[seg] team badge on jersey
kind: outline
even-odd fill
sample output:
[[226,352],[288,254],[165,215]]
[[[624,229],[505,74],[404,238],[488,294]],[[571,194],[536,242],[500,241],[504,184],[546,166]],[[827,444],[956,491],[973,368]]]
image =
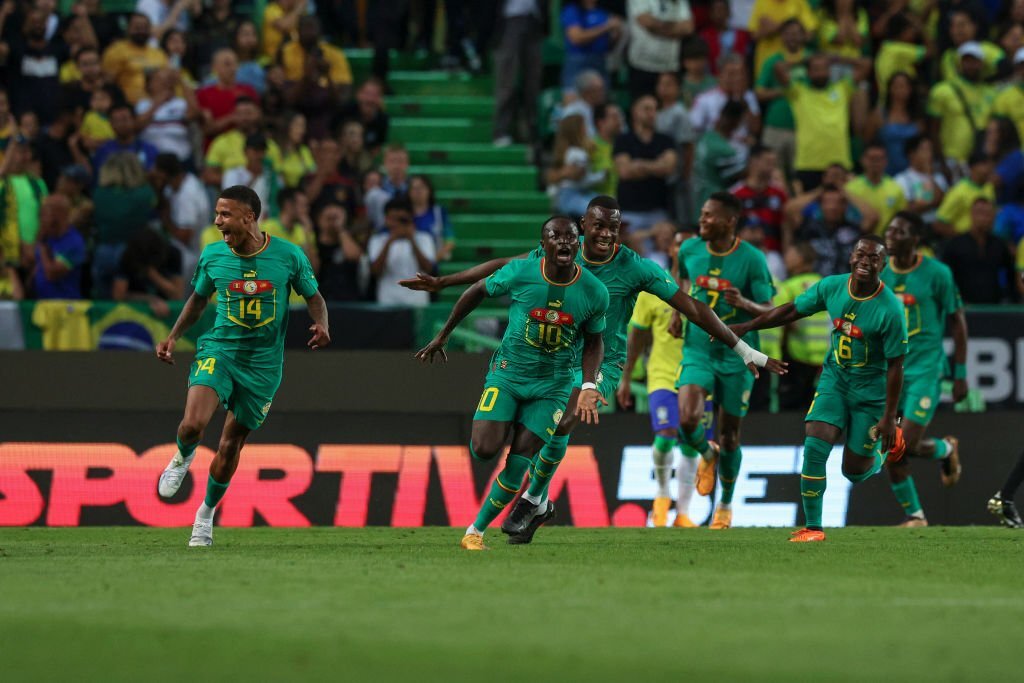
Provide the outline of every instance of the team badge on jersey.
[[264,280],[235,280],[230,283],[228,288],[230,292],[240,293],[251,296],[273,290],[274,287],[272,282]]
[[727,279],[714,276],[702,275],[696,279],[696,284],[702,288],[716,291],[720,291],[731,288],[733,287],[732,283]]
[[860,339],[864,337],[863,332],[860,328],[849,321],[838,318],[833,321],[834,328],[843,334],[850,337]]
[[551,309],[538,308],[530,311],[530,317],[539,322],[556,325],[571,325],[574,320],[573,316],[568,313]]

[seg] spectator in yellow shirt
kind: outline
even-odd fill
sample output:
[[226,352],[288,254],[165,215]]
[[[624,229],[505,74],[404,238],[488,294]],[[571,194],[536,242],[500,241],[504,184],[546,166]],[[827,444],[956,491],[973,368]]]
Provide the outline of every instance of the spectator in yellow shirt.
[[933,231],[937,235],[946,238],[968,232],[971,226],[971,208],[977,199],[987,199],[994,204],[995,198],[995,186],[990,182],[993,166],[991,158],[981,151],[973,153],[970,159],[968,175],[957,182],[945,196],[937,211]]
[[984,40],[978,36],[978,25],[967,9],[959,8],[951,11],[949,17],[949,35],[953,46],[943,52],[940,61],[940,75],[942,80],[951,80],[956,77],[958,64],[958,49],[969,42],[973,42],[980,48],[982,64],[982,79],[988,79],[995,75],[1000,61],[1005,57],[1004,52],[999,46]]
[[327,79],[333,86],[342,86],[342,97],[346,98],[353,80],[349,63],[343,52],[325,41],[321,41],[321,29],[319,20],[313,16],[304,16],[298,22],[298,40],[286,43],[281,49],[279,62],[283,67],[289,81],[300,81],[306,73],[307,58],[317,56],[320,60],[320,81]]
[[125,39],[119,40],[110,45],[104,53],[102,61],[103,71],[107,73],[123,91],[127,100],[133,105],[145,96],[145,80],[147,72],[167,66],[168,62],[167,56],[162,50],[148,45],[152,28],[149,18],[145,14],[133,13],[129,19]]
[[[224,171],[246,165],[245,142],[249,136],[262,133],[262,121],[260,108],[252,99],[243,96],[237,98],[234,111],[235,128],[219,135],[213,140],[206,154],[203,181],[220,189]],[[281,162],[280,147],[272,140],[267,140],[267,157],[275,171],[279,170]]]
[[953,176],[962,175],[964,163],[974,149],[979,133],[983,131],[991,114],[994,95],[992,87],[982,83],[983,53],[978,43],[968,42],[958,48],[960,59],[960,74],[952,79],[943,81],[933,86],[928,96],[927,113],[931,118],[931,132],[938,158],[944,161]]
[[849,181],[844,188],[847,193],[863,200],[878,212],[878,219],[871,230],[877,234],[882,234],[894,214],[906,207],[906,198],[900,185],[890,176],[885,173],[888,160],[885,145],[879,141],[872,141],[866,145],[861,157],[861,163],[864,173]]
[[263,55],[273,62],[277,59],[279,47],[289,39],[294,41],[297,37],[296,31],[300,17],[305,14],[306,6],[306,0],[278,0],[267,4],[264,11],[262,24],[263,30]]
[[1016,51],[1013,58],[1014,72],[1014,78],[996,96],[993,106],[993,115],[1005,117],[1016,123],[1021,140],[1024,140],[1024,46]]
[[817,28],[817,19],[806,0],[756,0],[750,16],[749,30],[756,44],[754,74],[760,74],[764,63],[769,57],[783,49],[780,31],[787,20],[796,18],[809,33],[815,33]]

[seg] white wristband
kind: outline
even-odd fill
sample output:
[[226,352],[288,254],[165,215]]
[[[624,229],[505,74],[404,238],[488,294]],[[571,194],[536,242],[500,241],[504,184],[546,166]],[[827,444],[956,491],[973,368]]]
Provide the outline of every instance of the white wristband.
[[594,390],[598,389],[596,383],[592,382],[584,382],[581,386],[581,391],[590,389]]
[[742,358],[744,364],[754,363],[756,367],[765,367],[768,359],[767,355],[750,347],[747,343],[740,339],[732,349]]

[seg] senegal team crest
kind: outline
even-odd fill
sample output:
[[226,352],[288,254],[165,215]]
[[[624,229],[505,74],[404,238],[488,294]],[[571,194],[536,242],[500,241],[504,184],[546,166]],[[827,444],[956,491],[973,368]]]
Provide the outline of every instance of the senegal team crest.
[[564,415],[563,411],[559,409],[555,411],[552,415],[553,423],[558,424]]
[[558,323],[560,318],[558,311],[552,310],[548,310],[545,315],[545,320],[549,323]]
[[932,401],[930,397],[922,397],[919,402],[920,409],[927,410],[932,406]]
[[257,282],[249,280],[251,281],[245,281],[242,288],[245,294],[252,295],[256,293],[258,289]]

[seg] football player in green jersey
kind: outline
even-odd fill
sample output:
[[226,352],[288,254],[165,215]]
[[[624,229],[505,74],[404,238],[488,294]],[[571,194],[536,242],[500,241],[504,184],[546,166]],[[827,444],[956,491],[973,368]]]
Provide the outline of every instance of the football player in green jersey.
[[[626,356],[626,331],[636,298],[641,291],[648,291],[660,298],[739,355],[743,364],[756,376],[758,367],[780,374],[785,373],[785,363],[769,358],[734,335],[705,303],[695,300],[684,292],[664,269],[618,243],[622,216],[617,202],[613,197],[599,196],[591,200],[582,221],[584,240],[576,261],[606,285],[610,296],[607,328],[604,335],[605,356],[597,378],[597,387],[602,396],[610,396],[617,388]],[[581,382],[577,376],[566,410],[554,435],[533,460],[530,485],[502,526],[502,530],[510,536],[509,543],[529,543],[538,527],[553,516],[554,508],[548,499],[547,490],[554,473],[566,453],[570,434],[580,422],[573,408]],[[471,283],[488,276],[514,258],[493,260],[455,274],[439,277],[419,273],[416,278],[402,282],[402,286],[438,292],[448,286]],[[517,258],[537,258],[534,252]]]
[[855,484],[880,471],[887,456],[897,460],[903,453],[897,418],[903,381],[903,363],[907,347],[907,328],[903,304],[879,278],[887,258],[882,238],[867,234],[857,242],[850,258],[851,274],[827,276],[791,302],[784,304],[750,321],[736,324],[732,329],[740,336],[752,330],[785,325],[823,310],[828,311],[833,324],[830,346],[814,398],[805,419],[804,455],[801,476],[801,493],[806,526],[790,535],[793,542],[825,541],[822,525],[823,496],[826,486],[826,463],[833,447],[844,433],[846,437],[842,468],[845,477]]
[[[713,490],[717,462],[722,486],[721,501],[714,512],[711,529],[728,529],[732,521],[731,503],[742,460],[739,438],[741,421],[746,414],[754,379],[740,359],[704,334],[687,334],[676,379],[678,393],[681,434],[688,446],[701,454],[697,470],[696,484],[698,493],[708,496]],[[736,232],[743,205],[730,192],[715,192],[702,204],[699,222],[699,236],[684,242],[678,253],[679,278],[694,298],[705,303],[727,324],[744,322],[772,309],[773,284],[765,256],[758,248],[739,239]],[[712,394],[719,408],[718,425],[720,444],[707,441],[704,423],[705,401]],[[760,347],[757,332],[748,332],[742,340],[754,348]],[[682,333],[679,315],[673,318],[671,329],[678,337]]]
[[423,362],[446,358],[444,346],[455,327],[487,297],[510,296],[509,322],[500,346],[491,358],[489,371],[473,422],[470,451],[477,460],[488,461],[499,455],[511,433],[511,445],[503,470],[497,475],[474,523],[467,530],[461,544],[466,550],[487,550],[482,537],[487,527],[518,493],[534,455],[552,438],[566,408],[574,375],[582,364],[582,388],[573,412],[585,422],[598,422],[598,402],[603,400],[597,388],[609,300],[608,289],[593,275],[575,262],[580,243],[578,229],[571,218],[556,215],[542,225],[542,258],[513,260],[484,280],[475,283],[460,296],[441,332],[415,356]]
[[173,351],[177,340],[201,317],[212,295],[218,295],[214,326],[200,337],[191,370],[184,416],[177,430],[177,452],[161,475],[157,489],[162,497],[171,497],[178,491],[209,421],[220,403],[228,411],[216,454],[210,466],[205,498],[197,512],[189,546],[211,546],[214,511],[225,493],[239,462],[240,451],[250,432],[262,426],[281,380],[289,293],[293,289],[305,298],[312,322],[309,346],[315,350],[330,343],[327,308],[307,257],[299,247],[261,232],[257,221],[262,209],[260,199],[251,188],[236,185],[222,191],[216,203],[215,223],[224,240],[210,245],[202,252],[192,282],[194,290],[167,338],[158,344],[155,355],[162,361],[174,365]]
[[[943,334],[949,321],[954,343],[953,401],[958,402],[967,396],[966,361],[968,330],[962,302],[950,270],[946,265],[919,252],[918,247],[924,228],[924,222],[918,214],[902,211],[893,216],[886,230],[885,238],[889,255],[889,267],[882,272],[881,279],[904,303],[908,333],[908,347],[905,361],[902,406],[902,428],[908,456],[941,461],[941,483],[950,487],[959,480],[961,469],[957,439],[952,436],[924,439],[924,434],[940,401],[942,377],[948,376],[948,362],[943,346]],[[887,464],[892,489],[906,516],[901,526],[911,527],[928,526],[911,474],[909,462],[904,458]]]

